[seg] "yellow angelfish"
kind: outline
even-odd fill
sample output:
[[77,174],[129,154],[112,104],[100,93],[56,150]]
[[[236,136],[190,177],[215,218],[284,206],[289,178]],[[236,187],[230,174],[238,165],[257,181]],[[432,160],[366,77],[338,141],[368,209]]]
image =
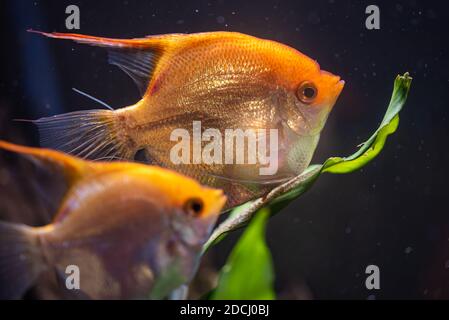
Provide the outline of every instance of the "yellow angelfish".
[[[136,104],[115,110],[97,110],[81,111],[39,119],[35,122],[39,127],[42,145],[92,159],[116,158],[132,160],[138,151],[143,150],[149,163],[171,168],[194,178],[205,184],[223,189],[229,198],[228,209],[262,194],[274,186],[302,172],[309,164],[326,120],[344,85],[340,77],[320,69],[317,62],[287,45],[235,32],[217,32],[157,35],[138,39],[112,39],[74,34],[38,32],[48,37],[73,40],[78,42],[107,48],[110,62],[131,76],[141,90],[142,98]],[[254,138],[253,144],[247,142],[248,148],[233,142],[235,137],[225,138],[226,130],[250,130],[245,139]],[[178,134],[188,132],[190,139],[185,140]],[[188,148],[179,148],[179,143],[187,141]],[[177,160],[172,156],[180,151]],[[228,151],[236,155],[228,157]],[[240,155],[244,161],[236,161]]]
[[79,290],[69,290],[62,285],[61,289],[67,294],[75,293],[77,297],[96,299],[127,299],[162,298],[180,285],[191,280],[196,270],[201,250],[226,201],[222,191],[202,186],[194,180],[167,169],[135,163],[119,162],[91,162],[50,150],[23,147],[0,141],[0,148],[28,156],[34,161],[63,173],[68,184],[68,188],[52,223],[41,227],[32,227],[21,224],[0,222],[0,299],[16,299],[21,297],[27,289],[33,286],[46,271],[64,275],[68,266],[78,268]]

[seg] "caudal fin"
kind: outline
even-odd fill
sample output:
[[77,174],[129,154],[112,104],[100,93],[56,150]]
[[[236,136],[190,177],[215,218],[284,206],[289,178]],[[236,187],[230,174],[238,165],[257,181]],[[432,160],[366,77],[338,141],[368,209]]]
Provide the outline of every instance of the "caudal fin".
[[42,256],[42,251],[36,233],[32,227],[10,223],[0,222],[0,300],[11,299],[19,299],[35,282],[40,273],[46,268]]
[[87,159],[97,160],[110,159],[132,159],[136,151],[129,148],[126,141],[120,140],[117,134],[117,127],[115,121],[115,115],[114,111],[106,110],[90,110],[86,111],[78,111],[39,119],[33,122],[38,126],[41,146],[44,147],[58,150]]

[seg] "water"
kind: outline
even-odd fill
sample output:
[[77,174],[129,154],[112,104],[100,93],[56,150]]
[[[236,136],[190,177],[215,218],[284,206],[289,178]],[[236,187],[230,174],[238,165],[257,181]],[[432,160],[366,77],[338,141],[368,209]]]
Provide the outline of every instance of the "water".
[[[318,162],[329,156],[350,154],[365,140],[380,121],[389,98],[393,79],[399,73],[409,71],[414,79],[409,99],[401,116],[399,129],[376,160],[359,172],[342,176],[327,175],[321,178],[311,191],[271,220],[267,231],[276,269],[276,288],[281,297],[384,299],[389,298],[449,298],[447,263],[449,256],[449,217],[447,213],[448,105],[448,50],[447,37],[448,5],[438,1],[399,1],[380,5],[380,30],[366,30],[366,3],[351,1],[264,1],[260,4],[241,1],[200,1],[182,2],[168,1],[75,1],[80,9],[80,33],[112,37],[128,38],[154,34],[194,32],[223,30],[241,32],[285,43],[318,60],[322,68],[339,75],[346,81],[346,86],[328,121],[313,161]],[[36,131],[30,125],[11,122],[15,118],[31,119],[66,112],[97,107],[95,102],[73,92],[72,87],[82,90],[117,108],[134,103],[140,96],[131,80],[116,67],[108,65],[102,49],[42,38],[26,32],[28,28],[47,31],[65,31],[66,7],[74,1],[9,1],[1,3],[2,38],[0,92],[0,138],[30,145],[37,145]],[[25,187],[33,174],[30,167],[10,156],[0,158],[5,169],[0,170],[0,212],[2,218],[34,224],[43,224],[52,205]],[[365,288],[365,268],[372,264],[379,266],[381,274],[381,289],[374,292]],[[216,248],[211,261],[212,265],[221,266],[235,239],[235,235]]]

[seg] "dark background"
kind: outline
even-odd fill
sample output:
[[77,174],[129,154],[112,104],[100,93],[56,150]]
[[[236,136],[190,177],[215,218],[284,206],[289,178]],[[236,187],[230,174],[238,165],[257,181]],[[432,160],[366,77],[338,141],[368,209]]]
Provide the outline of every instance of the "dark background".
[[[447,184],[449,87],[448,68],[448,44],[449,8],[445,1],[301,1],[72,1],[1,1],[0,138],[29,145],[37,145],[37,132],[32,126],[11,121],[15,118],[32,119],[64,112],[97,107],[94,103],[70,90],[73,86],[87,92],[117,108],[131,104],[140,98],[131,80],[117,68],[107,64],[104,50],[69,42],[47,39],[26,32],[27,28],[65,32],[66,5],[77,4],[81,11],[81,34],[128,38],[156,34],[222,30],[237,31],[285,43],[318,60],[322,68],[339,75],[346,81],[346,86],[327,123],[313,162],[319,162],[330,156],[350,154],[368,137],[381,120],[390,96],[394,77],[408,70],[414,79],[408,101],[402,113],[398,132],[391,137],[382,153],[364,169],[350,175],[323,175],[311,190],[270,221],[267,235],[276,270],[276,288],[280,298],[366,299],[417,298],[424,299],[449,298],[449,221]],[[44,204],[29,185],[41,183],[9,159],[0,170],[0,218],[42,225],[45,214],[36,214]],[[221,267],[237,237],[237,232],[214,249],[210,256],[211,265]],[[370,291],[365,288],[365,268],[370,264],[379,265],[382,289]],[[370,3],[380,6],[381,30],[365,29],[365,9]]]

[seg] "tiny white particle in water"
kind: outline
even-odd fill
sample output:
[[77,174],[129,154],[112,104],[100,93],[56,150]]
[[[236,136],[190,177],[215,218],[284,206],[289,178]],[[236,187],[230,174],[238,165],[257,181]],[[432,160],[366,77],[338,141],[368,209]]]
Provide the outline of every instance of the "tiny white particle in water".
[[407,247],[404,252],[407,254],[411,253],[413,250],[413,248],[411,247]]

